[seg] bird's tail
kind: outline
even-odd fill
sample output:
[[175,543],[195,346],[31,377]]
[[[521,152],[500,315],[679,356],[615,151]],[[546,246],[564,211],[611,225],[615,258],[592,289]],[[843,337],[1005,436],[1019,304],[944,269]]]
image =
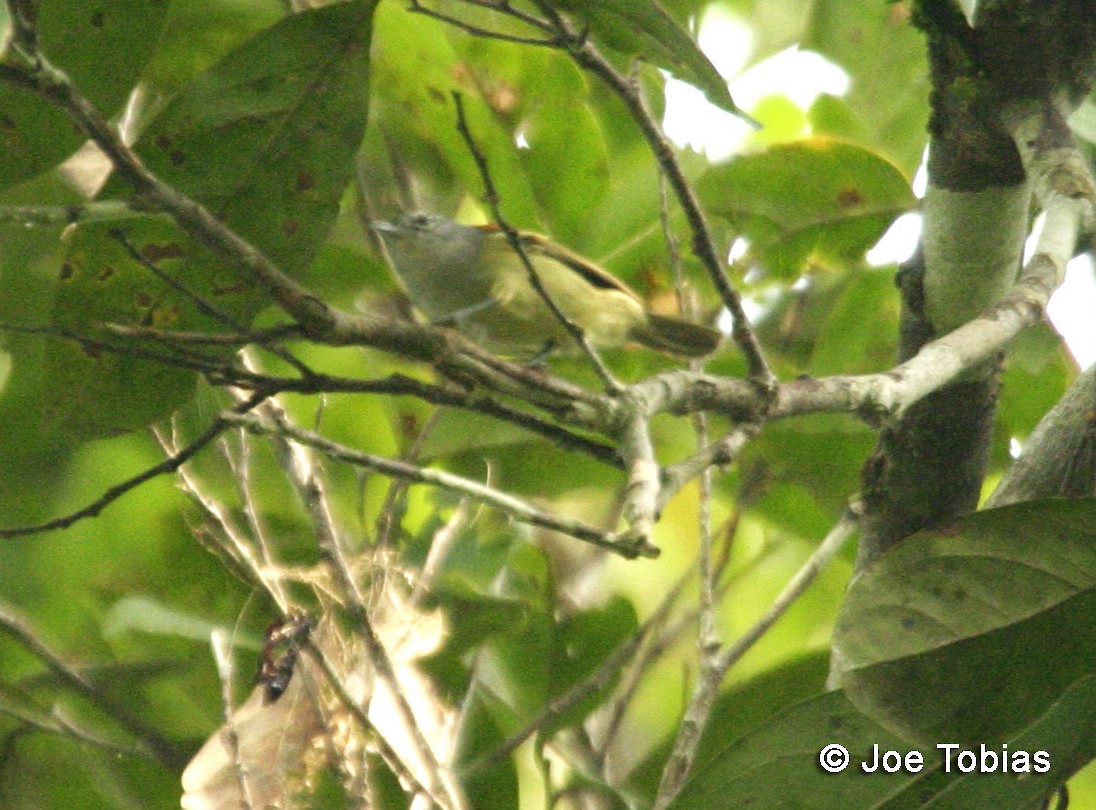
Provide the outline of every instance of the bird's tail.
[[685,357],[699,357],[707,355],[715,350],[721,339],[721,333],[710,327],[683,320],[679,318],[648,313],[646,322],[633,330],[633,338],[647,347]]

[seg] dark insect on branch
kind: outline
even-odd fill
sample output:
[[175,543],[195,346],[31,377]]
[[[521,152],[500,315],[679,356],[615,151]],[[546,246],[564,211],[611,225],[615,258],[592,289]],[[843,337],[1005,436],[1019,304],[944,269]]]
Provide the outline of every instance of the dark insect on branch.
[[308,638],[314,626],[314,621],[306,614],[294,612],[289,614],[284,620],[270,624],[265,631],[265,640],[256,680],[264,686],[263,703],[268,704],[274,703],[285,691],[292,678],[301,647]]

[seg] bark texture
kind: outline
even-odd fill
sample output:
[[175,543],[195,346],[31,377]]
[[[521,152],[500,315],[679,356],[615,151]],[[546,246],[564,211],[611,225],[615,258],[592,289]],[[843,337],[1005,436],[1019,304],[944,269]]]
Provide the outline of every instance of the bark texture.
[[[990,0],[981,4],[972,27],[951,0],[920,0],[914,19],[926,35],[932,82],[928,192],[925,199],[923,247],[899,275],[903,306],[900,360],[909,359],[929,340],[947,333],[995,302],[1012,284],[1020,268],[1023,246],[1031,220],[1029,178],[1007,123],[1010,110],[1036,102],[1060,120],[1087,94],[1096,75],[1096,2],[1092,0]],[[862,471],[865,511],[858,564],[862,565],[915,531],[943,524],[976,508],[985,471],[999,386],[1000,358],[924,398],[884,431]],[[1063,125],[1054,137],[1071,139]]]

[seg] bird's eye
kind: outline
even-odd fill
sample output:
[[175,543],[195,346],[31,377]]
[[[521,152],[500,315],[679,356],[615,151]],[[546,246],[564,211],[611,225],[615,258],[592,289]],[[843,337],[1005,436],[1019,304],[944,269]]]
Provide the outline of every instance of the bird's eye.
[[411,226],[416,230],[422,231],[428,229],[430,222],[430,218],[429,214],[419,213],[413,215],[410,222]]

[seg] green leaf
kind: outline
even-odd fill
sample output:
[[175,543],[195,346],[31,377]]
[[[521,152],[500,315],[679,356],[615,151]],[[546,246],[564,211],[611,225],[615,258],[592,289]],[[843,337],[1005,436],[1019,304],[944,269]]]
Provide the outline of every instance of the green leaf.
[[442,647],[419,661],[419,665],[434,678],[436,683],[455,699],[467,687],[469,678],[465,656],[493,637],[509,632],[519,634],[527,621],[528,609],[521,601],[501,598],[478,592],[461,576],[451,573],[439,579],[430,598],[444,609],[450,621],[450,630]]
[[720,3],[750,27],[751,44],[750,63],[757,63],[801,42],[807,22],[806,15],[817,0],[724,0]]
[[187,2],[170,2],[170,10],[156,52],[141,77],[142,84],[147,85],[151,92],[163,98],[174,96],[196,75],[207,69],[245,41],[264,29],[275,24],[286,15],[286,4],[280,0],[187,0]]
[[370,18],[376,0],[355,0],[289,16],[245,43],[205,73],[195,78],[147,128],[137,146],[138,153],[160,178],[201,203],[290,274],[298,273],[310,263],[338,211],[339,199],[352,174],[351,160],[361,141],[368,106]]
[[534,546],[522,543],[514,546],[506,567],[501,574],[498,590],[501,596],[523,601],[527,605],[526,621],[506,635],[493,638],[485,648],[479,662],[479,678],[499,700],[498,723],[507,732],[511,732],[537,714],[551,693],[551,685],[555,628],[548,562],[543,552]]
[[[366,120],[371,0],[359,0],[290,16],[254,37],[187,86],[146,130],[136,150],[161,179],[203,204],[291,275],[300,275],[314,257],[338,211]],[[54,325],[70,333],[104,336],[99,326],[105,322],[197,331],[234,331],[247,327],[269,298],[237,270],[165,221],[150,219],[78,227],[68,247],[52,318]],[[46,390],[67,395],[47,397],[50,417],[78,439],[110,435],[162,418],[192,396],[195,374],[140,357],[58,342],[48,348]],[[181,292],[134,259],[116,237],[116,229],[146,259],[187,288]],[[129,191],[116,179],[106,190],[107,194]]]
[[535,198],[521,162],[514,131],[524,105],[536,102],[525,94],[520,78],[548,60],[565,58],[557,54],[532,54],[509,43],[480,41],[393,3],[379,5],[373,62],[374,78],[373,123],[367,135],[365,152],[373,182],[371,188],[379,197],[403,198],[409,173],[422,193],[416,204],[450,214],[467,195],[479,200],[484,184],[468,147],[458,131],[453,92],[462,97],[466,120],[476,146],[486,159],[505,216],[516,225],[529,228],[537,225]]
[[513,444],[528,444],[531,438],[529,432],[509,423],[501,423],[494,419],[477,413],[452,409],[439,412],[430,432],[423,440],[423,458],[438,458],[460,453],[470,453],[482,463],[483,456],[493,448]]
[[[797,704],[772,718],[769,722],[727,747],[706,766],[698,770],[667,810],[731,810],[744,807],[771,810],[790,808],[847,810],[872,807],[913,779],[910,774],[863,773],[858,764],[871,754],[873,745],[878,744],[881,750],[910,750],[910,745],[864,716],[839,692],[830,692]],[[851,764],[844,772],[831,774],[819,767],[820,752],[830,744],[841,744],[851,753]]]
[[889,366],[893,362],[894,352],[893,341],[897,331],[899,300],[894,284],[893,267],[848,275],[846,283],[827,314],[814,345],[808,372],[819,377],[834,374],[867,373]]
[[[947,753],[935,743],[917,747],[860,714],[842,692],[832,692],[808,699],[777,715],[751,733],[728,746],[688,782],[669,810],[728,810],[745,807],[767,810],[794,808],[857,810],[951,810],[1028,810],[1096,755],[1096,678],[1086,677],[1075,683],[1033,723],[1005,744],[965,747],[977,764],[974,771],[959,769],[958,748]],[[904,760],[909,751],[920,752],[923,765],[919,771],[865,772],[877,757],[875,745],[880,755],[893,750]],[[839,743],[851,754],[848,767],[840,773],[827,773],[818,766],[823,747]],[[1050,770],[1035,770],[1037,751],[1049,761]],[[1002,766],[1006,752],[1009,765],[1007,773]],[[984,761],[987,771],[978,770]]]
[[701,89],[710,102],[747,120],[752,120],[739,110],[731,97],[725,80],[689,34],[654,0],[552,0],[552,5],[574,14],[599,38],[616,50],[631,56],[640,56]]
[[859,143],[869,140],[870,136],[866,126],[844,98],[825,93],[822,93],[811,105],[807,112],[807,117],[812,133]]
[[852,79],[845,101],[867,131],[868,137],[862,142],[881,151],[911,176],[921,162],[926,142],[929,88],[924,38],[910,23],[910,3],[884,3],[877,0],[816,0],[801,47],[816,50],[843,68]]
[[[870,453],[875,441],[874,435],[861,424],[847,417],[820,414],[772,425],[744,457],[743,461],[748,464],[755,458],[764,462],[775,482],[796,486],[800,498],[809,493],[812,501],[828,511],[832,519],[847,503],[848,493],[856,490],[864,458]],[[810,506],[805,504],[800,506],[804,517],[810,514]]]
[[923,741],[995,742],[1006,738],[1046,711],[1078,679],[1096,671],[1096,645],[1089,630],[1096,603],[1096,499],[1034,501],[977,513],[942,531],[918,533],[885,554],[853,581],[834,630],[834,650],[846,695],[863,711],[894,730]]
[[[1026,810],[1040,805],[1050,793],[1096,756],[1096,678],[1088,675],[1071,685],[1047,711],[1008,743],[1007,748],[986,746],[1002,764],[1008,751],[1009,773],[1000,766],[991,773],[975,772],[957,774],[928,802],[923,784],[915,784],[883,805],[881,810],[947,810],[960,807],[966,810]],[[1035,770],[1037,753],[1045,753],[1050,768]],[[1018,762],[1028,761],[1031,771],[1019,771]],[[982,748],[975,749],[981,761]]]
[[433,594],[455,620],[445,645],[455,653],[463,653],[477,646],[490,636],[509,631],[520,631],[527,611],[523,604],[517,600],[500,598],[474,591],[468,583],[456,576],[448,576],[438,582]]
[[[612,597],[604,607],[588,610],[566,618],[562,623],[553,657],[551,690],[554,696],[561,696],[592,674],[622,644],[637,630],[638,624],[633,604],[622,597]],[[575,724],[600,705],[615,684],[615,678],[604,684],[598,691],[590,693],[567,712],[556,716],[541,732],[546,739],[556,731]]]
[[1040,420],[1065,392],[1076,373],[1076,363],[1070,356],[1060,337],[1048,323],[1042,323],[1020,333],[1010,344],[1007,351],[997,418],[1004,441],[1011,437],[1026,437]]
[[791,278],[799,274],[808,260],[827,265],[857,262],[899,215],[914,208],[916,201],[907,181],[898,168],[878,154],[844,142],[823,138],[815,138],[772,147],[762,152],[745,155],[709,170],[697,184],[698,192],[711,213],[725,217],[749,239],[760,263],[776,275]]
[[412,797],[408,796],[395,773],[379,754],[369,754],[367,761],[372,800],[376,802],[377,810],[407,810],[411,807]]
[[[530,148],[521,150],[521,156],[540,207],[542,219],[556,238],[572,238],[589,228],[589,212],[605,198],[609,183],[609,167],[606,146],[599,122],[587,104],[581,103],[584,88],[580,80],[576,88],[561,80],[553,81],[549,87],[555,94],[546,93],[543,80],[529,88],[537,102],[521,122],[521,131]],[[559,74],[572,66],[559,66]]]
[[[101,325],[144,326],[183,331],[232,331],[231,323],[247,324],[262,302],[249,287],[239,285],[237,274],[183,235],[167,220],[150,217],[125,221],[125,240],[163,273],[187,284],[189,290],[211,304],[229,321],[221,322],[197,306],[193,298],[168,285],[135,260],[122,242],[111,234],[118,228],[114,223],[92,223],[76,229],[68,242],[50,322],[64,333],[95,339],[99,346],[58,339],[46,344],[43,417],[76,439],[106,436],[144,425],[161,417],[193,396],[196,374],[138,355],[131,346],[114,338]],[[155,341],[141,347],[170,359],[183,357]],[[217,360],[217,353],[208,353],[209,360]]]
[[[38,522],[53,506],[53,499],[40,497],[43,492],[56,492],[72,442],[46,428],[41,415],[45,341],[36,335],[7,332],[0,339],[5,355],[11,359],[11,370],[0,399],[0,445],[4,461],[0,466],[0,512],[4,513],[3,526]],[[11,324],[44,324],[49,317],[56,270],[62,252],[55,229],[30,229],[10,224],[0,228],[0,283],[4,287],[0,299],[0,322]],[[0,560],[0,565],[12,565],[14,560]]]
[[[183,612],[156,598],[138,595],[127,595],[118,600],[105,614],[102,625],[103,636],[108,641],[123,634],[136,632],[179,637],[206,644],[214,630],[226,628],[201,616]],[[236,646],[253,651],[262,650],[262,640],[245,632],[233,633],[233,642]]]
[[1076,136],[1090,143],[1096,143],[1096,106],[1091,99],[1086,99],[1069,117],[1069,124],[1071,129]]
[[[62,69],[85,96],[106,116],[111,116],[120,110],[157,43],[168,9],[168,3],[161,0],[118,0],[109,3],[80,0],[53,0],[38,6],[37,26],[40,44],[48,59]],[[4,82],[0,87],[0,189],[21,182],[55,165],[73,153],[87,138],[72,121],[51,102],[29,91]]]
[[[447,86],[461,93],[476,144],[484,153],[506,217],[519,218],[524,227],[544,229],[566,242],[587,228],[590,207],[605,197],[609,180],[608,153],[600,124],[591,107],[591,89],[585,76],[567,55],[554,49],[521,47],[513,43],[468,36],[447,28],[447,47],[433,47],[429,53],[437,67],[452,65],[438,77],[414,64],[414,71],[400,77],[407,84],[400,91],[414,101],[417,115],[443,115],[424,136],[442,148],[453,170],[459,172],[464,191],[477,198],[484,184],[477,168],[471,164],[468,146],[455,130],[455,110],[434,100],[416,98],[425,91],[436,92]],[[384,123],[385,129],[404,126],[408,111],[402,108]],[[438,167],[415,164],[415,172],[436,172]],[[483,24],[499,24],[498,15],[491,15]],[[414,44],[425,51],[429,36]],[[394,88],[385,85],[381,92],[390,93]]]
[[[717,699],[699,745],[696,759],[697,773],[727,749],[727,741],[737,739],[768,722],[772,716],[807,698],[817,695],[824,685],[829,666],[828,651],[794,659],[721,693]],[[674,740],[668,736],[629,774],[628,785],[629,792],[647,797],[648,802],[652,801]]]
[[470,773],[462,774],[462,787],[472,810],[489,810],[519,806],[518,776],[512,757],[504,757],[496,761],[487,761],[488,757],[503,743],[505,737],[493,719],[487,705],[489,698],[484,689],[477,685],[462,706],[461,721],[455,748],[454,764],[459,774],[463,767],[475,765],[475,769]]

